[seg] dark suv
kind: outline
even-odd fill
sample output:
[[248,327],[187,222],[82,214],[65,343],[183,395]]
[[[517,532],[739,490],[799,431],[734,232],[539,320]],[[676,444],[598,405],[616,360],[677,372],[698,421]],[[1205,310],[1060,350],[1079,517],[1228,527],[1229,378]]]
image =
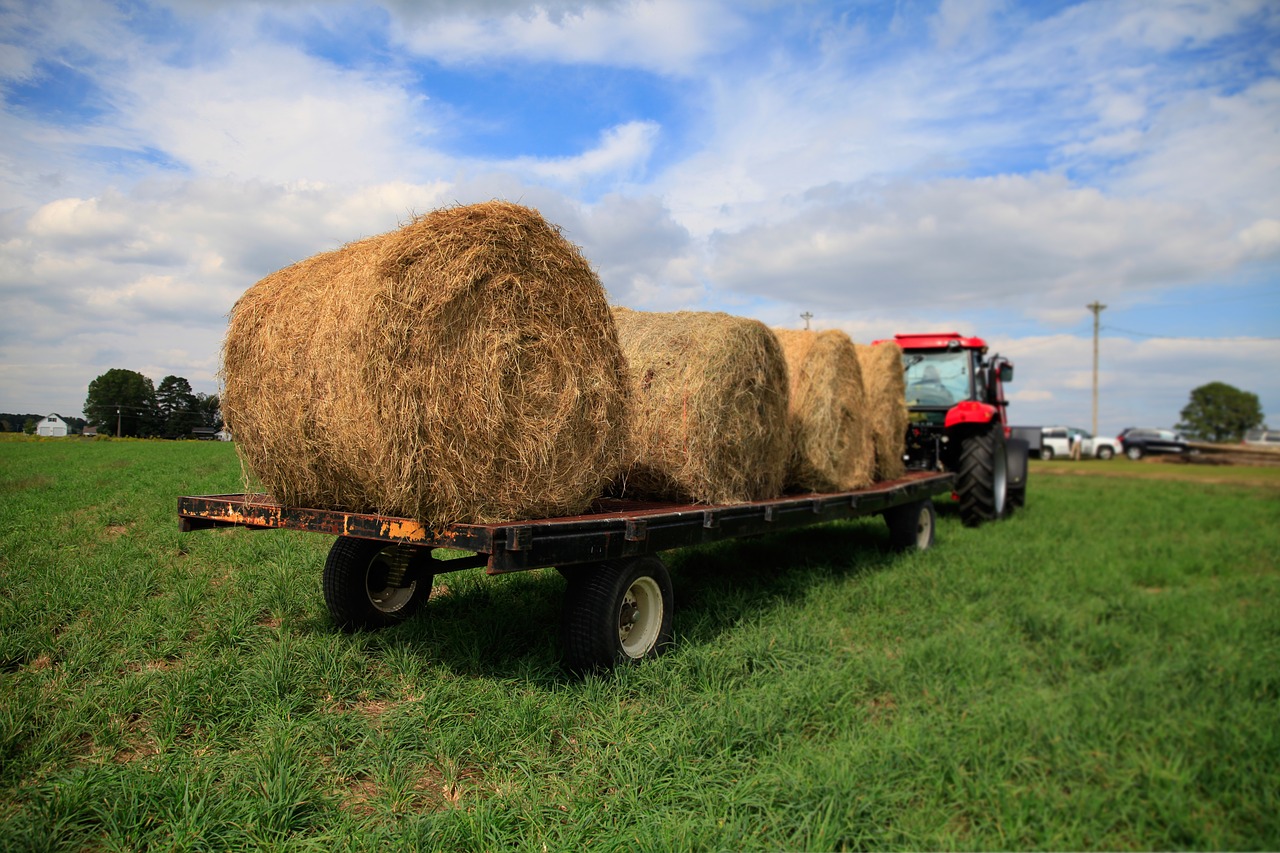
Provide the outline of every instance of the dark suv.
[[1189,448],[1182,436],[1172,430],[1151,428],[1128,428],[1121,433],[1118,439],[1126,456],[1133,460],[1137,460],[1148,454],[1188,453]]

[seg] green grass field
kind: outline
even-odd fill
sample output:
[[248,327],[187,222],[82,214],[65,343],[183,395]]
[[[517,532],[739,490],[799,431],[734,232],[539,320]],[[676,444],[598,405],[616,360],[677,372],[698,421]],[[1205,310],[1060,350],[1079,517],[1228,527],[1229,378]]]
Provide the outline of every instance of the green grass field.
[[327,536],[238,530],[177,532],[176,496],[240,491],[240,466],[228,444],[56,440],[0,442],[0,850],[764,849],[1277,849],[1280,838],[1280,473],[1127,463],[1035,464],[1027,509],[1007,523],[967,530],[945,504],[931,552],[895,554],[879,518],[667,554],[676,587],[676,646],[666,657],[603,677],[571,678],[558,667],[556,629],[563,580],[551,569],[491,579],[478,570],[442,576],[422,616],[382,633],[344,635],[330,624],[319,589]]

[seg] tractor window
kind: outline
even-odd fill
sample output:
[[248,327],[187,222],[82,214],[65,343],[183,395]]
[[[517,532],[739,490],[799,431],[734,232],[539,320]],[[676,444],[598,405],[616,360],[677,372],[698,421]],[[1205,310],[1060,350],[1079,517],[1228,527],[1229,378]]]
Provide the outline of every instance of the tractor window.
[[968,351],[955,352],[905,353],[904,357],[907,405],[912,406],[936,406],[949,407],[960,401],[970,399],[970,355]]

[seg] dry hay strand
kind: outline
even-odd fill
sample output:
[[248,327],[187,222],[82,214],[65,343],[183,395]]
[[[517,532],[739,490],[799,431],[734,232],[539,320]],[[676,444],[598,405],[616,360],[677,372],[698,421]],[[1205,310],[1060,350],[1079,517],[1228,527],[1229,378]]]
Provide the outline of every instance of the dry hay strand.
[[856,489],[872,483],[876,466],[875,446],[871,434],[860,364],[854,343],[846,333],[836,330],[821,331],[774,329],[785,355],[790,389],[788,416],[791,450],[786,487],[795,490],[830,492]]
[[497,521],[581,512],[620,469],[624,395],[623,361],[601,283],[580,252],[534,210],[500,201],[439,210],[416,218],[398,230],[321,254],[269,275],[246,292],[233,308],[223,351],[223,409],[247,468],[284,504],[384,513],[433,523]]
[[761,322],[720,313],[700,312],[651,313],[614,308],[620,344],[626,359],[630,408],[627,429],[625,479],[618,493],[625,497],[721,504],[773,498],[783,491],[789,448],[786,424],[787,390],[786,364],[776,337]]
[[867,402],[869,421],[875,447],[876,467],[875,480],[880,481],[900,478],[906,472],[903,458],[908,417],[905,399],[905,385],[901,347],[897,343],[885,341],[874,345],[856,345]]

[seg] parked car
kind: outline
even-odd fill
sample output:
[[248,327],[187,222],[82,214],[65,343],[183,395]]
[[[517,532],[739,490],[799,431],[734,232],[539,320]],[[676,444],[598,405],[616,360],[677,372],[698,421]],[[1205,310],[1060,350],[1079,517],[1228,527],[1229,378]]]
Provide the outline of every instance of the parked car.
[[1253,429],[1247,431],[1243,439],[1244,444],[1252,446],[1275,448],[1280,449],[1280,430]]
[[1126,456],[1133,460],[1137,460],[1148,454],[1186,454],[1190,449],[1184,438],[1174,430],[1155,428],[1128,428],[1122,432],[1118,439]]
[[1055,426],[1042,428],[1040,459],[1051,459],[1058,457],[1070,458],[1072,440],[1078,440],[1081,445],[1081,458],[1110,459],[1121,451],[1117,441],[1107,438],[1095,437],[1089,432],[1079,428]]

